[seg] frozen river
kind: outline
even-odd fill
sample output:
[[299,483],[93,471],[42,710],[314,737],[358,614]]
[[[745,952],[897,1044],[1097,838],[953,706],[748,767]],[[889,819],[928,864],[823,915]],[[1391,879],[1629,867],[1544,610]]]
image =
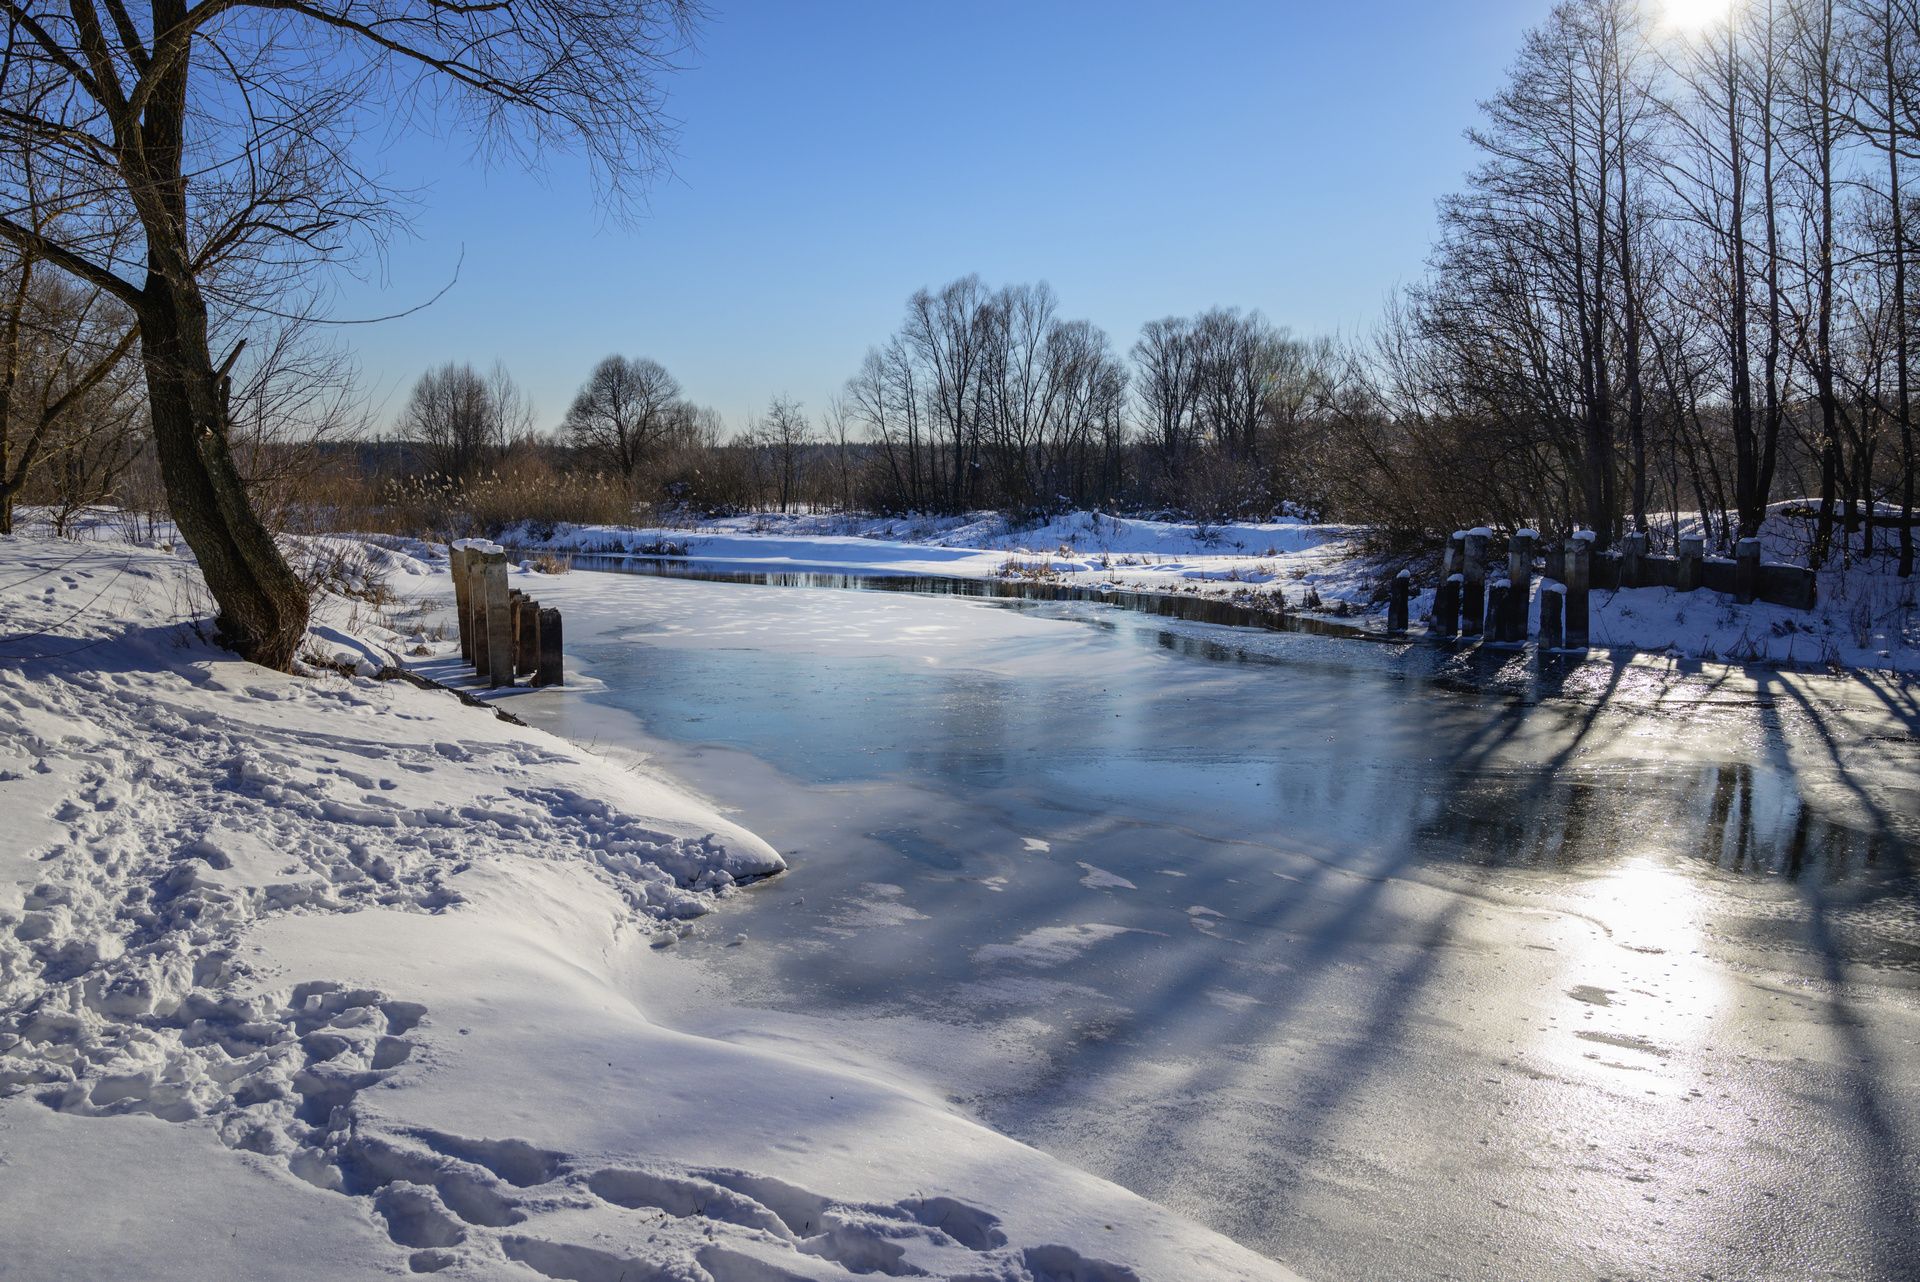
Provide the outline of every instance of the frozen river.
[[1567,672],[1314,635],[1230,630],[1101,607],[574,572],[536,593],[565,609],[575,690],[514,695],[516,713],[584,743],[639,757],[719,803],[789,856],[791,873],[746,893],[638,969],[650,1007],[689,1031],[778,1048],[897,1080],[1277,1257],[1310,1278],[1909,1278],[1920,1253],[1920,738],[1920,690],[1887,682],[1595,658]]

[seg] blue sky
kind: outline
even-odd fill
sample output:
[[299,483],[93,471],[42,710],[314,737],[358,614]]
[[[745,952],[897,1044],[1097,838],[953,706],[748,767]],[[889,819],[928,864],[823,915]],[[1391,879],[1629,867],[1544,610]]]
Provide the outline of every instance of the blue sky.
[[1472,160],[1461,137],[1548,0],[1366,4],[1259,2],[950,4],[718,0],[689,68],[671,79],[669,110],[683,123],[673,176],[653,188],[645,216],[622,224],[596,206],[583,168],[561,156],[538,173],[478,163],[463,139],[406,139],[382,158],[388,171],[423,189],[413,225],[366,282],[346,287],[339,315],[382,315],[430,298],[465,255],[458,284],[437,305],[404,320],[346,330],[385,424],[423,368],[448,360],[503,361],[534,397],[541,427],[554,425],[593,362],[612,351],[661,359],[695,399],[739,423],[784,392],[817,414],[871,346],[892,332],[913,289],[976,271],[991,283],[1047,279],[1068,316],[1092,318],[1125,351],[1143,320],[1223,304],[1253,307],[1304,334],[1367,327],[1389,289],[1421,270],[1437,197],[1456,186]]

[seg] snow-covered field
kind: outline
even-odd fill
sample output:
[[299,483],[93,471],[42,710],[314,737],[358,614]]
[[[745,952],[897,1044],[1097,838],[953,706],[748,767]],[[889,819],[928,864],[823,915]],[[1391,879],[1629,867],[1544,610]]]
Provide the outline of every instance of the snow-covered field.
[[[1386,582],[1401,566],[1366,553],[1358,527],[1297,521],[1203,526],[1076,511],[1036,526],[1013,526],[994,513],[962,518],[892,518],[768,514],[724,519],[684,528],[577,526],[508,529],[500,538],[514,547],[569,553],[631,555],[681,554],[708,564],[755,570],[1012,579],[1216,596],[1260,606],[1282,600],[1290,611],[1382,622]],[[1594,592],[1590,635],[1595,645],[1725,661],[1920,672],[1920,614],[1913,585],[1883,570],[1858,567],[1821,572],[1818,607],[1811,613],[1763,604],[1741,607],[1722,594],[1651,588]],[[1780,504],[1761,532],[1765,559],[1800,563],[1804,553],[1805,524],[1783,514],[1800,502]],[[1432,610],[1431,582],[1411,602],[1416,621]]]
[[[341,597],[327,600],[309,653],[360,672],[286,676],[248,666],[199,639],[208,608],[190,563],[162,548],[4,537],[0,553],[0,954],[0,1274],[25,1278],[340,1278],[438,1271],[456,1277],[709,1280],[826,1279],[878,1273],[1000,1279],[1286,1278],[1281,1267],[1136,1196],[966,1120],[936,1096],[780,1045],[721,1042],[671,1031],[647,1018],[646,992],[668,975],[659,947],[784,866],[769,846],[667,783],[433,692],[365,675],[408,644]],[[403,551],[380,555],[390,572],[431,569]]]

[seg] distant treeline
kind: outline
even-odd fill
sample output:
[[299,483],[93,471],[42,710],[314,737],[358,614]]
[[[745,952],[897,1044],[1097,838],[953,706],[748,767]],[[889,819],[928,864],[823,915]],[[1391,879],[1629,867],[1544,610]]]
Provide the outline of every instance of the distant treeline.
[[[1068,508],[1176,512],[1204,522],[1303,511],[1423,537],[1470,524],[1594,530],[1603,546],[1624,530],[1669,527],[1698,512],[1720,548],[1756,529],[1772,499],[1811,496],[1811,561],[1864,544],[1912,572],[1915,209],[1909,175],[1920,159],[1920,0],[1785,0],[1734,6],[1720,25],[1682,35],[1634,0],[1567,0],[1532,31],[1470,138],[1481,157],[1461,191],[1440,201],[1438,235],[1422,278],[1393,296],[1376,331],[1341,341],[1296,336],[1253,311],[1222,306],[1147,323],[1124,347],[1089,321],[1066,318],[1045,283],[992,287],[974,275],[912,294],[898,329],[871,348],[831,404],[806,407],[778,397],[752,423],[731,426],[688,400],[671,372],[647,357],[611,356],[592,369],[560,424],[538,426],[507,371],[452,364],[422,376],[386,446],[343,455],[287,445],[314,416],[345,422],[310,363],[287,357],[233,397],[262,497],[311,519],[447,529],[522,517],[618,521],[763,509],[949,513],[989,507],[1038,518]],[[116,373],[75,388],[76,352],[111,365],[120,328],[93,300],[16,278],[5,293],[19,314],[0,460],[0,501],[54,494],[64,503],[139,492],[137,388]]]

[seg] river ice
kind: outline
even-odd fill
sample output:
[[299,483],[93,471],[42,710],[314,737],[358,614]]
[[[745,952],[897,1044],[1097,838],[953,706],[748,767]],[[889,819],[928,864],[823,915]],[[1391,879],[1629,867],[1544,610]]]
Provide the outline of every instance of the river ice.
[[570,646],[590,688],[513,696],[522,716],[690,785],[785,853],[793,870],[730,904],[723,923],[652,955],[637,982],[677,996],[666,1018],[687,1031],[852,1066],[929,1096],[1187,1214],[1316,1278],[1902,1277],[1920,1248],[1920,1081],[1906,1071],[1920,1042],[1920,931],[1912,859],[1920,829],[1920,713],[1911,684],[1600,656],[1571,671],[1309,636],[1235,633],[1086,605],[980,601],[578,573],[528,584],[567,612]]

